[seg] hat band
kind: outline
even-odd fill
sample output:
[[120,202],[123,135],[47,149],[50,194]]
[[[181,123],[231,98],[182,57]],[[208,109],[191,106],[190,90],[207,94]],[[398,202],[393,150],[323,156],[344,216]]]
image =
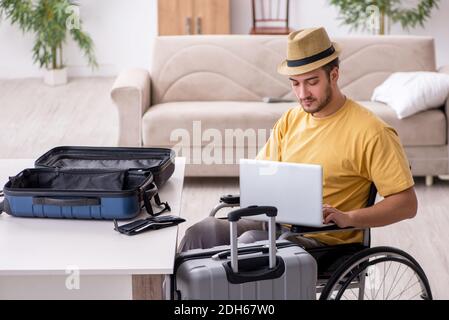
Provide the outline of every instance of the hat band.
[[297,60],[287,60],[287,66],[290,67],[297,67],[306,65],[328,57],[334,54],[335,50],[334,46],[331,46],[331,47],[322,52],[319,53],[309,57]]

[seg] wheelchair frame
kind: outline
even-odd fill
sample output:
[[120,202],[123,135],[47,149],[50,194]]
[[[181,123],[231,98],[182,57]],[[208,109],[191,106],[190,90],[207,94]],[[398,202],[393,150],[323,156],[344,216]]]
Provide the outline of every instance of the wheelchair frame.
[[[325,232],[338,232],[352,230],[364,230],[363,244],[353,244],[332,246],[308,249],[307,251],[317,260],[319,270],[317,281],[317,291],[320,295],[320,300],[331,299],[340,299],[346,289],[358,289],[357,300],[363,300],[365,296],[366,278],[368,275],[368,267],[375,263],[389,261],[400,263],[411,269],[417,277],[422,291],[421,298],[427,300],[432,300],[432,294],[428,280],[423,270],[417,261],[413,257],[401,250],[389,247],[371,247],[371,235],[370,228],[340,228],[333,226],[321,228],[317,228],[301,226],[292,226],[289,232],[281,234],[280,239],[286,239],[291,236]],[[232,208],[240,205],[240,197],[237,195],[228,195],[220,197],[220,203],[215,206],[211,211],[209,216],[215,217],[216,213],[223,208]],[[332,257],[330,266],[339,265],[335,270],[325,270],[320,272],[320,255],[323,251],[325,253],[330,252]],[[374,206],[377,194],[377,189],[372,183],[366,207]],[[340,255],[338,251],[346,252],[352,253],[349,257]],[[336,297],[332,295],[337,290]],[[343,260],[338,264],[338,259]]]

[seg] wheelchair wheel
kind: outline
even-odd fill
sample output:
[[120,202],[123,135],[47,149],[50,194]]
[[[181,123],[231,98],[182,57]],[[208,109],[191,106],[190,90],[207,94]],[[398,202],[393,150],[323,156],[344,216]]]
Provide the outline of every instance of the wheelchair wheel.
[[356,254],[344,263],[336,270],[328,281],[320,296],[320,300],[432,300],[432,296],[428,280],[423,270],[413,257],[399,249],[388,247],[377,247],[365,249]]

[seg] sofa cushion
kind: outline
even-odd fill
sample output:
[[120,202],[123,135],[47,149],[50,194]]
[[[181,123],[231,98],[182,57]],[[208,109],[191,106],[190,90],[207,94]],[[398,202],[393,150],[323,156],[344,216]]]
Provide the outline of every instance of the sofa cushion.
[[[220,134],[224,145],[226,128],[229,134],[239,134],[239,128],[245,135],[259,135],[258,142],[251,139],[246,139],[245,146],[263,146],[267,139],[274,124],[288,109],[295,107],[296,103],[276,103],[272,104],[260,102],[244,102],[215,101],[211,102],[177,102],[160,104],[151,106],[142,119],[143,143],[147,146],[171,146],[176,144],[186,146],[189,142],[191,146],[207,146],[213,139],[217,142],[211,135]],[[179,138],[184,134],[189,134],[189,139]],[[238,141],[233,145],[238,146]]]
[[449,75],[436,72],[398,72],[393,74],[381,85],[375,89],[371,101],[375,101],[384,103],[391,107],[396,112],[398,119],[403,119],[422,111],[438,108],[444,105],[449,95]]
[[[259,101],[265,96],[280,98],[293,98],[288,77],[277,74],[276,67],[285,57],[287,42],[287,36],[254,35],[202,35],[186,36],[162,36],[155,39],[151,68],[152,86],[152,103],[156,104],[180,101]],[[339,37],[332,39],[342,47],[339,85],[343,92],[354,100],[369,100],[375,88],[381,84],[394,72],[423,71],[436,72],[434,39],[430,37],[408,36],[364,36]]]
[[[142,121],[143,143],[147,146],[169,146],[178,145],[194,147],[209,145],[212,141],[225,143],[227,128],[229,134],[244,136],[246,146],[262,146],[268,138],[270,131],[277,120],[289,109],[297,105],[293,103],[279,103],[269,104],[261,102],[246,102],[214,101],[212,102],[177,102],[160,104],[151,106],[144,116]],[[446,144],[447,124],[445,114],[439,109],[430,110],[419,113],[405,119],[399,120],[392,108],[382,103],[369,101],[360,101],[362,105],[375,113],[387,123],[396,129],[404,146],[438,146]],[[242,146],[238,139],[234,139],[234,146]],[[219,140],[213,135],[221,135]],[[248,138],[250,135],[256,139]]]
[[373,112],[390,125],[395,128],[399,135],[402,143],[405,147],[414,146],[440,146],[446,144],[447,129],[447,123],[445,115],[443,111],[439,109],[424,111],[411,116],[405,119],[399,120],[394,110],[387,105],[379,102],[365,101],[360,101],[361,104]]

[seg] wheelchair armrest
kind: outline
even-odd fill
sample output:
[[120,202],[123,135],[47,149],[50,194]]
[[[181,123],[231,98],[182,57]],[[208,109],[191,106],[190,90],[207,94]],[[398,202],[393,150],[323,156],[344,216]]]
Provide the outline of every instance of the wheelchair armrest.
[[220,202],[213,208],[209,214],[209,216],[214,217],[215,217],[216,213],[223,208],[229,208],[238,207],[240,204],[240,196],[238,195],[225,195],[220,198]]
[[227,204],[229,204],[238,205],[240,202],[240,195],[225,195],[220,198],[220,202]]
[[339,228],[337,225],[333,225],[324,227],[318,227],[298,226],[294,225],[290,227],[290,232],[297,234],[315,233],[328,232],[337,232],[353,230],[362,230],[359,228],[349,227],[343,228]]
[[328,232],[337,232],[355,230],[364,230],[364,229],[352,227],[340,228],[336,225],[327,226],[325,227],[316,227],[300,226],[294,225],[290,227],[290,231],[287,231],[281,234],[278,238],[278,240],[285,240],[290,237],[293,236],[301,236],[305,234],[310,234]]

